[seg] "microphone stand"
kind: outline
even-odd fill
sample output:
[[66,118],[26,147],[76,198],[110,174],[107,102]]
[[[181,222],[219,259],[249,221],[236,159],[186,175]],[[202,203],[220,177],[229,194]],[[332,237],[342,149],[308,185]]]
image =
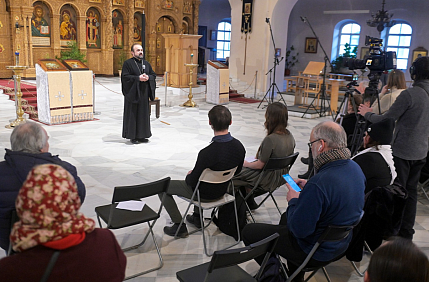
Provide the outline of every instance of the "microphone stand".
[[[320,112],[318,112],[316,108],[313,104],[316,99],[317,99],[317,94],[316,96],[311,103],[307,108],[302,117],[307,113],[311,106],[315,109],[316,113],[319,113],[319,117],[322,117],[326,115],[326,109],[325,104],[327,96],[326,93],[326,72],[328,62],[329,64],[332,70],[333,69],[329,58],[319,39],[319,38],[312,27],[311,23],[310,23],[306,17],[301,17],[301,20],[305,23],[307,23],[315,37],[316,37],[317,41],[321,48],[325,56],[324,57],[323,81],[321,87],[320,93],[321,101],[321,105]],[[330,104],[328,100],[328,107],[330,107]]]
[[[276,55],[276,48],[271,25],[269,20],[271,19],[267,18],[266,19],[266,23],[268,23],[270,30],[271,37],[274,49],[274,62],[273,66],[265,75],[271,74],[270,75],[270,86],[260,103],[257,108],[259,108],[264,100],[267,100],[268,104],[273,103],[274,101],[274,90],[277,89],[277,93],[281,96],[280,97],[279,101],[283,101],[283,102],[286,106],[286,102],[283,97],[276,83],[276,68],[279,63],[285,58],[283,57],[279,60],[277,56]],[[274,77],[272,84],[271,82],[271,75],[275,76]],[[271,89],[271,94],[272,95],[268,96],[270,92]]]

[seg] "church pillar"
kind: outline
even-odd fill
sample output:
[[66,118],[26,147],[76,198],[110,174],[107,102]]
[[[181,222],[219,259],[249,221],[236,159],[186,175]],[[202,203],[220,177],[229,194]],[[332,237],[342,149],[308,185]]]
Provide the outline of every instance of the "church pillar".
[[104,69],[102,74],[109,75],[113,75],[113,54],[114,54],[112,45],[113,41],[112,42],[113,35],[112,12],[112,1],[103,1],[104,6],[103,7],[104,14],[106,15],[105,23],[102,28],[103,29],[102,46],[102,58]]

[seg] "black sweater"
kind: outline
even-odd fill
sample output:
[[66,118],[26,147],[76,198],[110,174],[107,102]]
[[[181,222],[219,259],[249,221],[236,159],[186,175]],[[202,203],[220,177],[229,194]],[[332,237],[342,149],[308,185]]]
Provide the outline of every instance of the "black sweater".
[[[245,154],[245,150],[241,142],[227,134],[228,135],[215,136],[212,143],[199,152],[195,166],[191,173],[187,175],[185,180],[188,185],[194,189],[198,182],[200,176],[204,169],[209,168],[215,171],[220,171],[235,168],[233,167],[238,167],[235,174],[239,173],[241,170],[243,165]],[[224,195],[228,187],[227,185],[221,185],[204,183],[200,185],[200,192],[201,198],[209,200],[219,198]]]

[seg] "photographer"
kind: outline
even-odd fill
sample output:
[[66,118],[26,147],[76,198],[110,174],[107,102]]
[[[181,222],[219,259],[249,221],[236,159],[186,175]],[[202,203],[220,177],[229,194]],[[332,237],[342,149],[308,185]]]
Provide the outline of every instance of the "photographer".
[[425,163],[426,155],[428,151],[429,123],[429,81],[429,57],[419,57],[412,65],[410,69],[411,76],[414,81],[413,88],[402,91],[388,111],[383,115],[377,115],[372,113],[372,109],[364,105],[360,105],[358,113],[365,117],[365,119],[373,123],[381,121],[387,118],[392,118],[397,122],[392,145],[395,166],[399,182],[408,192],[404,214],[400,230],[398,235],[408,239],[412,239],[414,232],[413,226],[415,221],[417,200],[417,185],[421,169]]

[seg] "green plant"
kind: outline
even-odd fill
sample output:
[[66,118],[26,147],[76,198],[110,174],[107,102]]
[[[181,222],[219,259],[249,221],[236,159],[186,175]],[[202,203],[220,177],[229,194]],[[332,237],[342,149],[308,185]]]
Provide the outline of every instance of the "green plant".
[[337,58],[332,61],[332,68],[331,72],[334,73],[338,73],[343,66],[344,58],[356,58],[357,52],[357,46],[354,47],[353,50],[352,50],[350,45],[347,42],[344,46],[344,52],[343,54],[338,56]]
[[292,53],[295,49],[293,45],[288,49],[287,49],[285,57],[285,68],[287,69],[291,69],[295,64],[299,62],[298,59],[298,57],[299,53],[296,53],[296,55],[293,55]]
[[124,52],[126,51],[122,49],[119,54],[118,60],[118,64],[119,70],[121,70],[124,63],[128,58],[127,56],[127,52]]
[[77,45],[77,42],[75,41],[71,41],[67,43],[67,49],[61,51],[60,56],[61,57],[56,56],[56,59],[61,60],[71,59],[78,60],[84,63],[88,61],[85,59],[86,55],[85,53],[80,51]]

